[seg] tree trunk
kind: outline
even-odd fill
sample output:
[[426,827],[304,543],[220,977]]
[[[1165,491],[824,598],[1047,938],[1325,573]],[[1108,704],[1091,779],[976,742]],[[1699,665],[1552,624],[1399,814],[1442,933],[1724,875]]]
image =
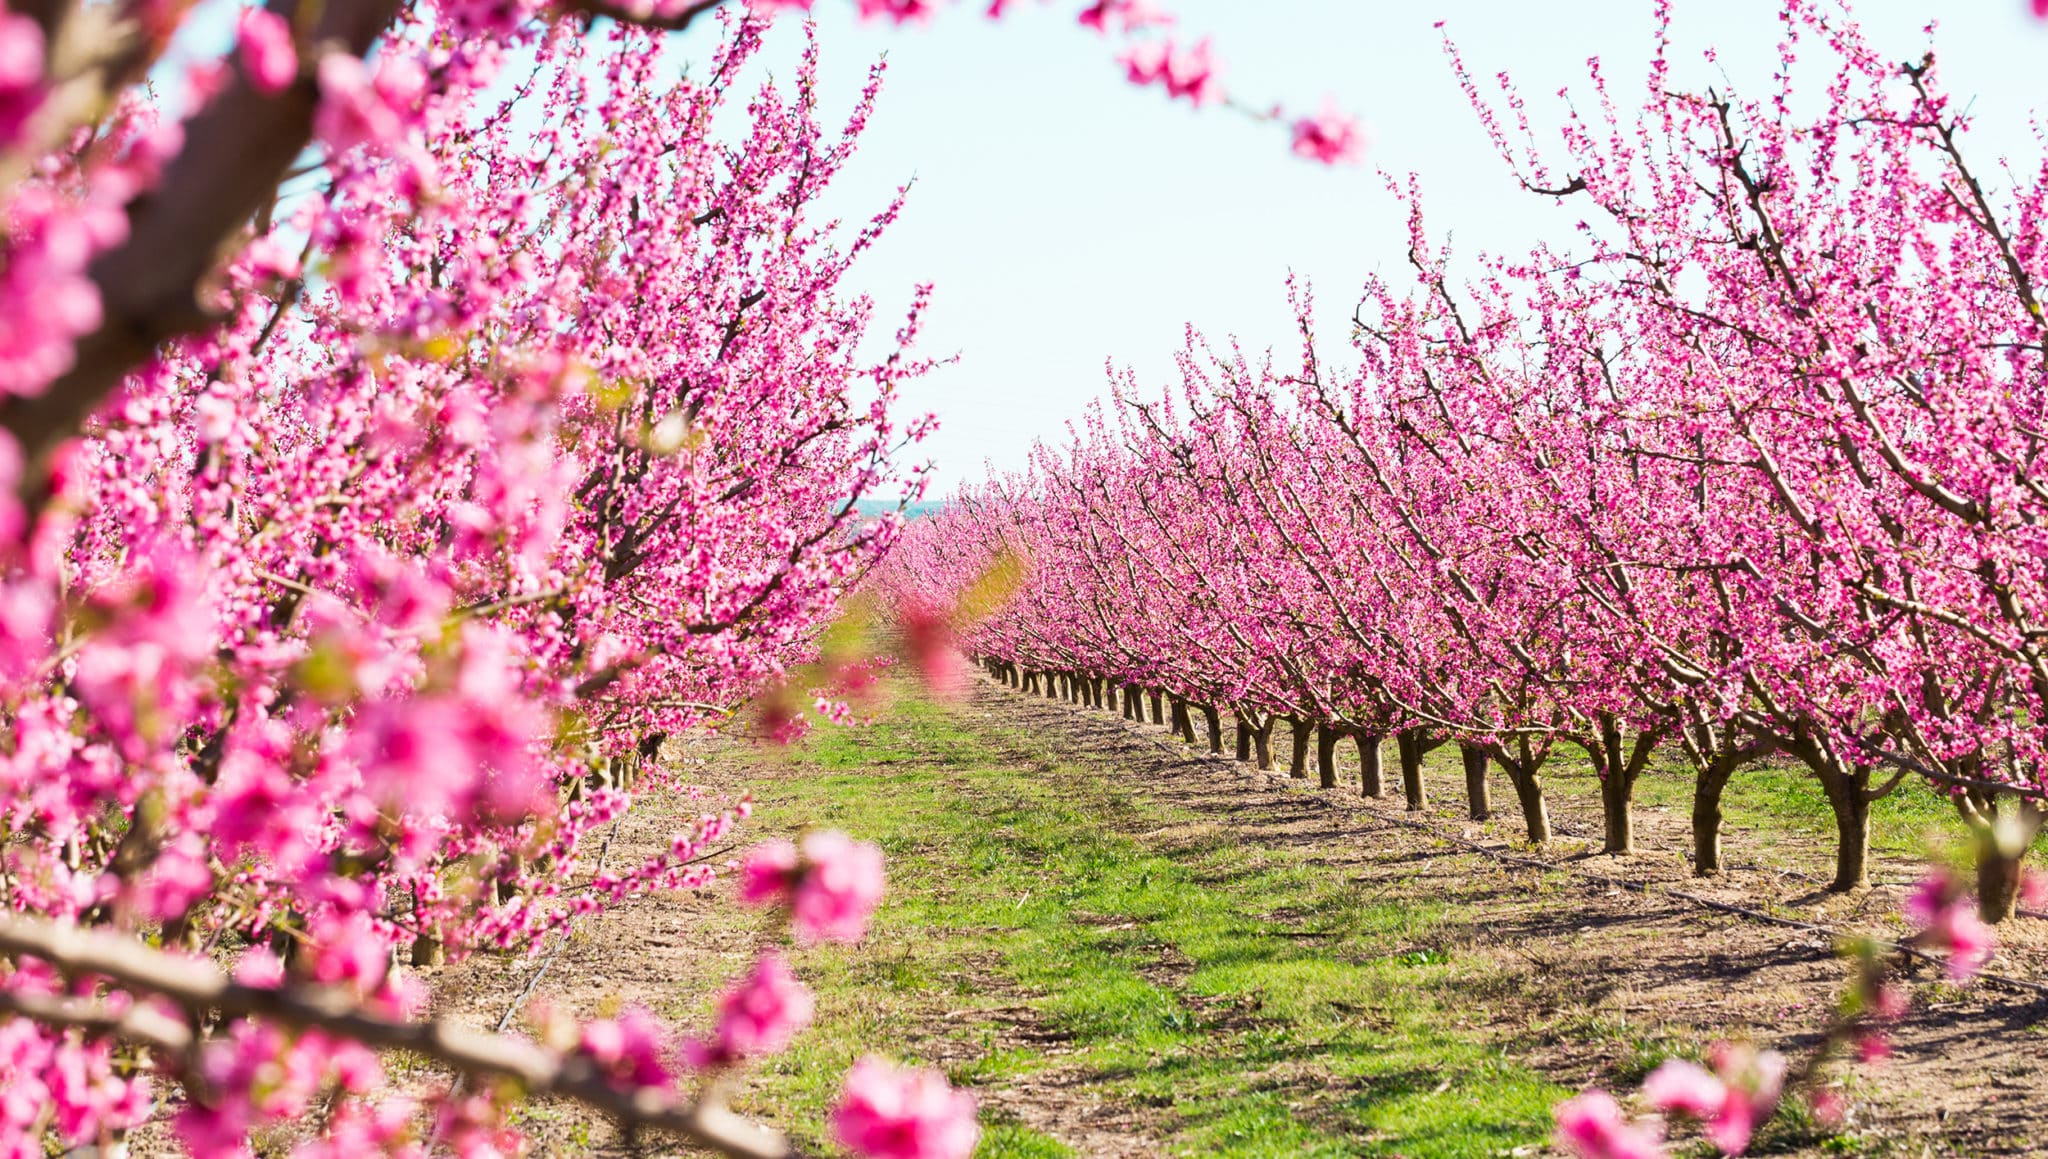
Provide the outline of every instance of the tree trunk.
[[1035,693],[1037,689],[1037,676],[1035,672],[1030,670],[1024,670],[1022,682],[1020,690],[1025,693]]
[[1721,801],[1723,792],[1734,771],[1734,759],[1730,756],[1718,754],[1709,764],[1697,772],[1692,808],[1692,818],[1695,876],[1709,877],[1718,875],[1722,869],[1721,828],[1723,820]]
[[1213,705],[1205,704],[1201,706],[1207,728],[1210,754],[1220,755],[1223,751],[1221,719],[1217,709]]
[[1336,729],[1326,724],[1317,725],[1317,755],[1320,787],[1328,789],[1337,787],[1336,747],[1341,735]]
[[1360,755],[1361,787],[1362,796],[1375,799],[1383,797],[1384,793],[1381,759],[1382,737],[1357,732],[1354,737]]
[[1157,688],[1149,691],[1149,701],[1151,716],[1151,723],[1155,725],[1161,725],[1165,723],[1162,693]]
[[1295,779],[1305,779],[1307,775],[1306,766],[1308,752],[1313,732],[1312,727],[1306,720],[1298,718],[1290,718],[1292,748],[1289,775]]
[[1529,841],[1534,845],[1544,844],[1550,838],[1550,825],[1547,813],[1547,807],[1539,776],[1533,770],[1523,773],[1511,773],[1511,780],[1521,806]]
[[1494,753],[1517,794],[1529,840],[1532,845],[1542,845],[1548,841],[1551,834],[1546,802],[1539,773],[1549,751],[1548,742],[1539,750],[1532,744],[1528,734],[1519,735],[1512,757],[1503,746]]
[[2048,818],[2048,810],[2010,794],[1972,788],[1954,798],[1955,805],[1974,833],[1979,917],[1987,923],[1996,924],[2014,916],[2025,873],[2024,857]]
[[1830,892],[1850,892],[1866,886],[1869,842],[1870,801],[1863,791],[1864,775],[1846,775],[1836,772],[1820,776],[1839,831],[1835,876],[1828,888]]
[[1491,817],[1489,786],[1487,780],[1487,753],[1482,747],[1461,743],[1460,747],[1469,804],[1469,817],[1476,821],[1485,821]]
[[1171,700],[1171,725],[1175,735],[1190,745],[1196,744],[1197,740],[1187,703],[1183,698],[1176,696]]
[[1252,758],[1252,725],[1243,713],[1234,713],[1235,739],[1235,758],[1241,762],[1250,762]]
[[1633,852],[1632,795],[1634,778],[1630,760],[1624,750],[1624,741],[1619,721],[1611,714],[1602,714],[1599,721],[1600,733],[1599,744],[1604,753],[1595,752],[1596,770],[1600,777],[1603,820],[1603,853],[1613,856],[1627,856]]
[[1632,785],[1629,779],[1618,770],[1611,770],[1601,777],[1601,793],[1603,816],[1603,853],[1614,856],[1628,856],[1633,852],[1632,799]]
[[411,965],[417,968],[440,968],[446,964],[446,949],[442,941],[425,932],[425,916],[419,896],[419,890],[416,885],[413,890],[414,918],[419,930],[412,944],[410,955]]
[[1270,771],[1273,767],[1271,748],[1271,736],[1277,717],[1267,716],[1264,722],[1254,731],[1253,740],[1257,767],[1264,771]]
[[2014,916],[2023,873],[2023,850],[2020,856],[2010,856],[1993,841],[1980,842],[1976,862],[1977,892],[1980,918],[1987,923],[1997,923]]
[[1397,734],[1397,748],[1400,761],[1407,811],[1421,811],[1427,808],[1427,795],[1422,773],[1422,760],[1425,752],[1418,731],[1410,728]]

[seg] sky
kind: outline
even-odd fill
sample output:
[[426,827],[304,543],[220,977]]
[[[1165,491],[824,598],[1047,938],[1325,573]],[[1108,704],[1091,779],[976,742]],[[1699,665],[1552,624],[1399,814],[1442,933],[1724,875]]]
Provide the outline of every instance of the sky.
[[[1386,191],[1385,174],[1419,176],[1432,229],[1449,232],[1460,250],[1519,250],[1540,239],[1567,240],[1575,211],[1517,189],[1457,87],[1440,38],[1454,37],[1477,76],[1511,71],[1540,124],[1554,123],[1560,86],[1585,84],[1587,58],[1598,56],[1618,90],[1637,91],[1652,47],[1652,0],[1169,0],[1184,34],[1212,35],[1233,96],[1259,106],[1276,100],[1310,110],[1328,96],[1367,121],[1373,138],[1365,165],[1330,169],[1292,158],[1282,129],[1129,86],[1113,60],[1113,46],[1074,23],[1080,0],[1014,4],[1012,16],[991,23],[967,0],[920,29],[857,21],[850,0],[817,3],[827,105],[849,105],[871,61],[886,53],[889,79],[860,154],[826,204],[851,220],[880,207],[899,182],[915,180],[906,214],[853,280],[878,301],[877,330],[892,331],[919,282],[936,286],[922,350],[958,358],[909,390],[905,407],[939,414],[943,428],[922,448],[937,464],[935,491],[1024,463],[1033,441],[1062,439],[1066,423],[1107,390],[1107,364],[1133,367],[1147,390],[1167,386],[1186,325],[1260,349],[1291,346],[1285,282],[1291,272],[1311,280],[1324,317],[1343,318],[1374,272],[1398,273],[1406,251],[1403,212]],[[1924,25],[1939,15],[1935,44],[1950,91],[1973,98],[1982,154],[2038,156],[2030,118],[2047,100],[2048,33],[2017,0],[1866,0],[1854,9],[1876,45],[1904,61],[1925,49]],[[1715,80],[1700,56],[1711,45],[1737,85],[1761,92],[1777,56],[1774,0],[1674,0],[1679,79]],[[765,66],[788,75],[800,49],[799,28],[787,18],[772,36]]]

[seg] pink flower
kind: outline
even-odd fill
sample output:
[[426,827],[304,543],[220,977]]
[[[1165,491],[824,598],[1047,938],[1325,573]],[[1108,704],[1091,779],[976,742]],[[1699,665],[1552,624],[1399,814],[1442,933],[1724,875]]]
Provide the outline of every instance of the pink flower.
[[1359,121],[1335,108],[1334,102],[1327,102],[1318,116],[1298,119],[1293,126],[1293,151],[1299,156],[1329,165],[1357,162],[1364,150],[1364,133]]
[[841,1101],[832,1115],[836,1138],[854,1153],[876,1159],[964,1159],[972,1153],[979,1138],[975,1100],[966,1092],[953,1090],[939,1071],[900,1069],[872,1055],[861,1060],[848,1074]]
[[855,943],[865,935],[867,922],[884,893],[883,859],[879,847],[833,830],[806,835],[800,849],[787,841],[771,841],[753,849],[741,866],[739,900],[750,905],[789,904],[792,923],[800,940]]
[[1652,1105],[1663,1112],[1687,1115],[1704,1123],[1708,1135],[1725,1155],[1739,1155],[1746,1149],[1757,1125],[1769,1117],[1778,1102],[1786,1063],[1782,1055],[1722,1043],[1713,1048],[1714,1074],[1685,1059],[1668,1059],[1644,1081],[1643,1094]]
[[589,1023],[582,1028],[579,1051],[600,1068],[614,1085],[622,1089],[667,1088],[673,1077],[667,1060],[671,1049],[662,1027],[646,1011],[636,1008],[627,1010],[618,1017]]
[[1221,69],[1213,57],[1209,40],[1205,38],[1188,50],[1169,48],[1163,73],[1163,79],[1170,97],[1176,98],[1185,97],[1198,106],[1222,99]]
[[1125,67],[1128,81],[1136,85],[1149,85],[1163,76],[1169,51],[1168,44],[1155,41],[1147,41],[1130,46],[1118,59]]
[[775,1054],[785,1049],[794,1036],[811,1022],[815,1006],[813,994],[795,977],[782,958],[771,951],[763,954],[750,974],[724,996],[714,1038],[707,1055],[707,1061],[720,1063]]
[[929,20],[937,10],[937,0],[859,0],[859,15],[864,19],[887,17],[899,24]]
[[260,93],[273,94],[281,92],[297,78],[298,59],[291,26],[283,17],[266,9],[248,8],[241,13],[237,29],[239,55],[251,83]]
[[0,147],[12,146],[22,136],[28,121],[40,107],[43,101],[46,42],[40,26],[31,17],[6,12],[0,8]]
[[1560,1148],[1582,1159],[1665,1159],[1667,1153],[1658,1134],[1653,1129],[1630,1124],[1611,1094],[1595,1089],[1560,1104],[1552,1111],[1556,1122],[1555,1140]]
[[1106,35],[1109,30],[1109,23],[1113,18],[1120,21],[1122,31],[1127,34],[1146,27],[1169,25],[1175,18],[1146,0],[1099,0],[1080,14],[1079,23]]
[[786,901],[796,885],[799,856],[796,846],[788,840],[776,840],[761,844],[749,853],[740,870],[739,900],[745,904],[762,905]]
[[1977,914],[1974,899],[1947,870],[1937,869],[1929,874],[1908,898],[1904,906],[1904,913],[1910,921],[1922,928],[1909,941],[1916,946],[1948,954],[1947,971],[1952,981],[1963,982],[1976,974],[1989,959],[1995,946],[1995,935]]
[[910,661],[934,694],[947,699],[957,699],[965,693],[968,682],[968,671],[955,645],[949,618],[945,613],[927,604],[918,603],[905,608],[898,618]]
[[1704,1120],[1718,1113],[1727,1099],[1727,1088],[1719,1079],[1702,1067],[1688,1060],[1669,1058],[1646,1077],[1642,1088],[1644,1097],[1661,1111],[1682,1113]]
[[418,116],[417,107],[425,91],[427,77],[417,62],[406,56],[382,57],[373,77],[365,61],[341,52],[329,52],[320,59],[317,73],[322,97],[315,122],[318,135],[337,151],[361,144],[397,146]]
[[858,842],[837,830],[807,834],[800,847],[806,867],[792,899],[792,923],[800,939],[855,943],[865,935],[867,923],[884,892],[884,870],[881,849],[872,843]]
[[1947,973],[1951,980],[1960,983],[1972,978],[1988,961],[1995,947],[1995,935],[1991,927],[1982,921],[1966,897],[1947,909],[1938,923],[1928,931],[1933,943],[1946,949],[1948,953]]

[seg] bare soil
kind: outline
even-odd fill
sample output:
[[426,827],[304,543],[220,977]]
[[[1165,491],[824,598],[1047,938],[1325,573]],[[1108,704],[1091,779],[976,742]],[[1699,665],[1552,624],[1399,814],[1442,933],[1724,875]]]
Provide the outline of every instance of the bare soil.
[[[1187,747],[1160,728],[979,682],[957,716],[989,744],[1027,767],[1063,763],[1124,780],[1200,821],[1132,836],[1158,849],[1215,837],[1293,847],[1373,888],[1441,897],[1453,912],[1435,948],[1485,962],[1491,982],[1469,1003],[1470,1026],[1565,1085],[1632,1081],[1658,1044],[1736,1036],[1791,1052],[1812,1046],[1847,978],[1830,930],[1890,934],[1912,867],[1878,864],[1876,887],[1846,896],[1821,892],[1832,851],[1815,841],[1774,840],[1766,855],[1744,847],[1740,817],[1726,834],[1728,873],[1706,881],[1690,877],[1688,819],[1665,809],[1639,812],[1636,857],[1598,857],[1598,802],[1552,800],[1555,839],[1540,851],[1524,847],[1508,787],[1495,784],[1496,820],[1467,821],[1459,783],[1433,782],[1434,805],[1422,813],[1406,813],[1390,767],[1390,797],[1360,798],[1353,749],[1339,749],[1348,787],[1329,790]],[[2048,1155],[2048,997],[1989,984],[1951,988],[1929,967],[1908,1018],[1896,1028],[1893,1057],[1879,1066],[1840,1067],[1861,1151],[1907,1155]],[[674,893],[638,899],[589,921],[551,958],[534,994],[587,1016],[636,1002],[687,1024],[702,1021],[703,1009],[677,1009],[677,994],[703,996],[744,967],[760,941],[722,898]],[[1158,1154],[1168,1129],[1167,1111],[1106,1101],[1084,1069],[1053,1067],[1020,1082],[982,1088],[983,1104],[1090,1156]],[[990,969],[969,1011],[933,1006],[916,1049],[936,1062],[967,1061],[988,1039],[954,1033],[963,1016],[988,1028],[996,1045],[1060,1054],[1062,1040]],[[474,959],[436,978],[437,1011],[475,1026],[492,1026],[522,1003],[537,963]],[[731,742],[700,736],[671,747],[686,776],[721,791],[744,783],[765,799],[801,767],[762,758]],[[620,1153],[623,1145],[607,1127],[568,1107],[539,1108],[531,1124],[540,1152]],[[2002,927],[1993,973],[2048,986],[2048,922],[2021,919]],[[610,857],[628,865],[663,847],[691,803],[647,801],[623,822]],[[1826,927],[1812,931],[1715,911],[1673,890]],[[1164,946],[1155,982],[1169,986],[1184,968]]]

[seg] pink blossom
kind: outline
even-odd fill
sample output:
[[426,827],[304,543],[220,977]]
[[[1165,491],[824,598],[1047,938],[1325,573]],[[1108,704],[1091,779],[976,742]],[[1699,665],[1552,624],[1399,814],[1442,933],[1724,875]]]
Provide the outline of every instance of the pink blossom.
[[1316,116],[1299,118],[1293,124],[1293,150],[1299,156],[1329,165],[1356,162],[1363,154],[1365,142],[1363,128],[1356,119],[1338,110],[1333,103],[1326,103],[1321,113]]
[[2027,869],[2022,874],[2018,894],[2020,904],[2030,908],[2041,908],[2048,905],[2048,873]]
[[0,8],[0,147],[11,147],[22,136],[28,121],[42,105],[46,46],[41,27],[29,16],[5,12]]
[[1643,1090],[1647,1100],[1660,1110],[1687,1115],[1702,1121],[1710,1138],[1725,1156],[1744,1153],[1757,1126],[1770,1117],[1779,1100],[1786,1064],[1784,1056],[1772,1051],[1759,1052],[1748,1047],[1719,1043],[1710,1051],[1714,1074],[1686,1060],[1669,1059],[1646,1079]]
[[756,846],[749,853],[741,865],[738,897],[743,903],[754,905],[778,904],[786,902],[791,896],[799,879],[799,854],[794,842],[779,839]]
[[972,1153],[980,1136],[974,1099],[969,1093],[952,1089],[939,1071],[926,1069],[903,1069],[871,1055],[857,1063],[847,1076],[841,1100],[832,1114],[835,1137],[856,1154],[877,1159],[964,1159]]
[[1169,44],[1158,41],[1144,41],[1131,45],[1118,59],[1125,67],[1128,81],[1137,85],[1148,85],[1160,79],[1164,74],[1170,52]]
[[814,995],[796,978],[779,954],[765,952],[748,975],[727,993],[722,1002],[714,1038],[707,1053],[708,1060],[719,1062],[760,1057],[782,1052],[797,1033],[810,1023],[814,1009]]
[[964,694],[967,686],[968,672],[956,647],[949,617],[942,611],[919,602],[901,610],[897,620],[911,664],[924,679],[928,688],[942,698],[955,699]]
[[1222,99],[1221,70],[1214,59],[1210,41],[1206,38],[1187,49],[1175,48],[1170,41],[1161,76],[1170,97],[1184,97],[1198,106]]
[[1672,1058],[1661,1064],[1646,1077],[1642,1087],[1644,1098],[1661,1111],[1683,1113],[1699,1119],[1707,1119],[1719,1113],[1729,1095],[1725,1084],[1706,1069],[1688,1060]]
[[801,845],[804,866],[791,903],[791,923],[800,939],[853,943],[865,936],[868,921],[884,893],[883,857],[879,847],[869,842],[858,842],[837,830],[806,834]]
[[899,24],[928,21],[938,11],[938,0],[858,0],[858,13],[864,19],[886,17]]
[[1098,0],[1079,14],[1079,23],[1107,35],[1111,20],[1121,21],[1121,31],[1127,34],[1148,27],[1167,25],[1173,23],[1174,17],[1147,0]]
[[277,13],[261,8],[248,8],[242,12],[237,25],[238,46],[244,68],[252,84],[258,91],[270,94],[280,93],[297,78],[298,58],[290,23]]
[[632,1008],[613,1019],[598,1020],[587,1024],[581,1030],[580,1052],[596,1063],[612,1082],[623,1089],[666,1088],[674,1081],[669,1059],[671,1051],[665,1031],[644,1009]]
[[1559,1147],[1582,1159],[1666,1159],[1667,1153],[1659,1136],[1653,1129],[1631,1124],[1611,1095],[1596,1088],[1560,1104],[1553,1111],[1556,1124],[1556,1141]]
[[1938,869],[1930,873],[1907,898],[1903,908],[1908,921],[1921,928],[1910,938],[1913,944],[1947,955],[1947,973],[1953,982],[1964,982],[1981,970],[1995,948],[1995,933],[1978,915],[1974,898],[1948,870]]

